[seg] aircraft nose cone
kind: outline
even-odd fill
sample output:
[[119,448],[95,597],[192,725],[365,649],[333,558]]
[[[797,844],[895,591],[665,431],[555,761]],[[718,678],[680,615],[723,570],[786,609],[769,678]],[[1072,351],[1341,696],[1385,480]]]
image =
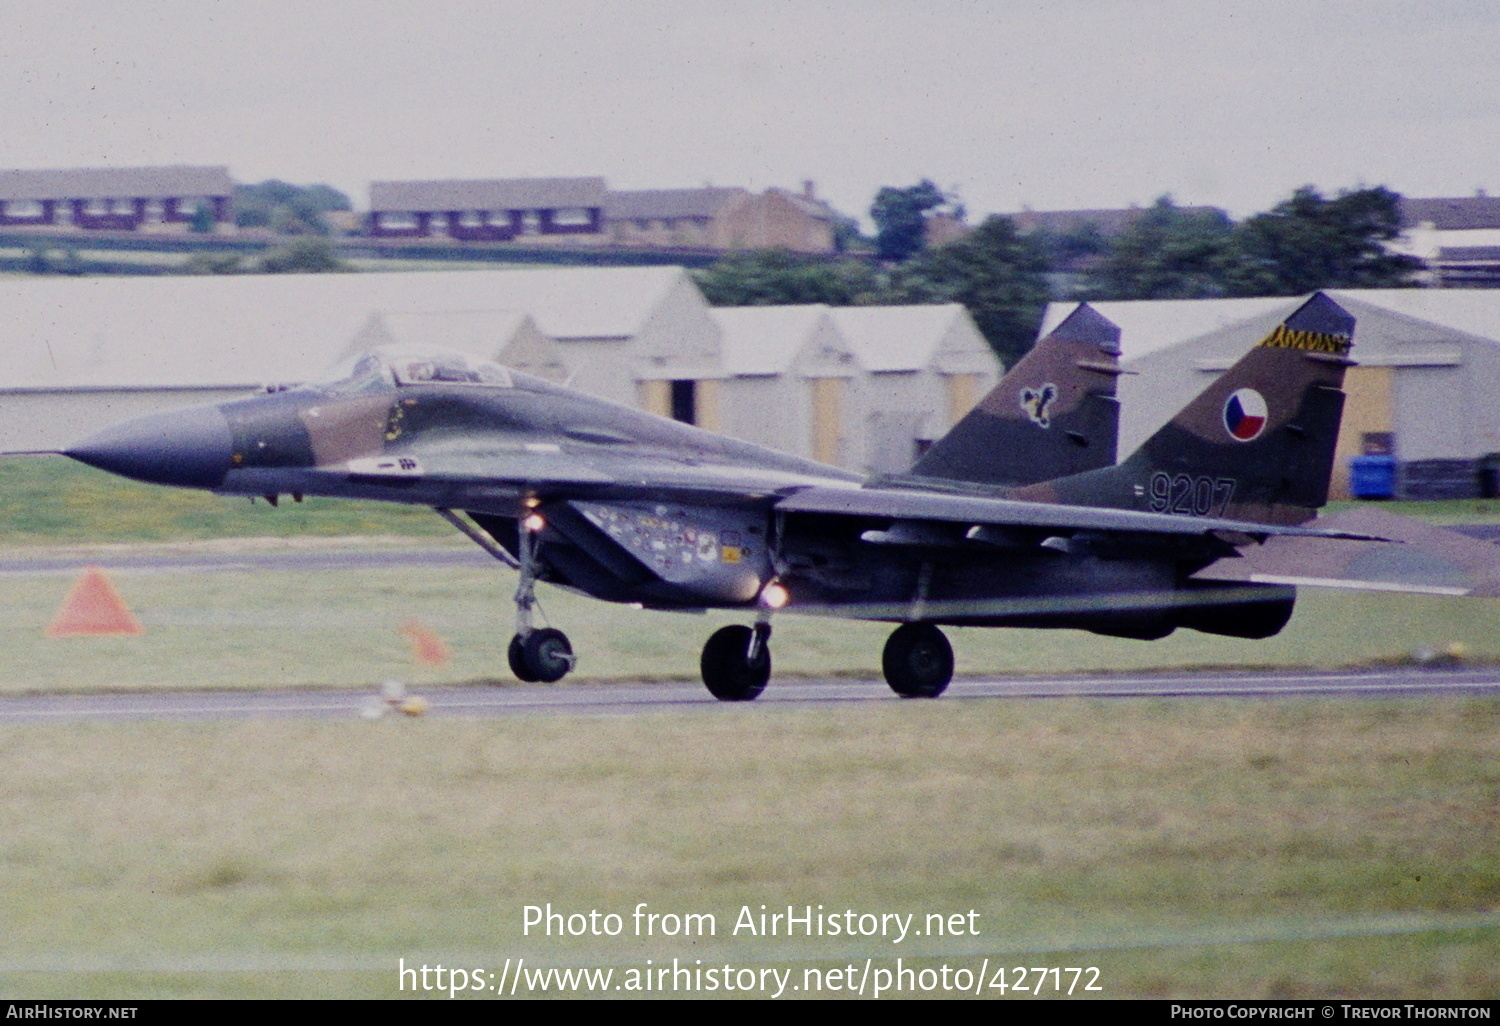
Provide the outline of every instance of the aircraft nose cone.
[[227,420],[218,408],[210,406],[152,415],[127,422],[84,439],[65,450],[65,455],[95,467],[148,483],[212,489],[220,485],[231,464],[232,439]]

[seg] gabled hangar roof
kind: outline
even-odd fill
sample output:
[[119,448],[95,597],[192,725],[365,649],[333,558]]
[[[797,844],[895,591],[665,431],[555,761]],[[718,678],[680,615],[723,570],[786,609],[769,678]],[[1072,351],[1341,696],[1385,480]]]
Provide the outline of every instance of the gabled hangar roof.
[[830,318],[830,308],[822,304],[805,305],[726,307],[712,308],[711,315],[723,332],[721,346],[724,369],[730,376],[772,376],[789,372],[822,327],[826,330],[825,341],[838,349],[833,358],[853,365],[856,359]]
[[455,349],[493,360],[531,320],[529,313],[515,310],[469,310],[465,311],[383,311],[372,315],[361,332],[350,341],[341,354],[346,357],[376,346],[392,344],[417,348],[442,348]]
[[[888,372],[914,372],[929,367],[934,361],[956,319],[969,317],[960,303],[928,305],[848,307],[831,308],[831,315],[865,369],[873,373]],[[971,321],[968,327],[977,335]]]
[[[1281,308],[1295,301],[1293,297],[1258,297],[1249,298],[1201,300],[1155,300],[1090,302],[1090,306],[1121,329],[1121,361],[1135,359]],[[1075,301],[1049,303],[1037,339],[1043,338],[1078,306]]]

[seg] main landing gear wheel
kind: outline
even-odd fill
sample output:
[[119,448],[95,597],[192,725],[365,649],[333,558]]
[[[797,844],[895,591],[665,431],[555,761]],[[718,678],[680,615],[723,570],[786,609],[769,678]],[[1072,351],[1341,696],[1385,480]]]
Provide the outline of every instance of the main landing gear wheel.
[[710,636],[703,649],[700,665],[703,681],[713,696],[723,701],[750,701],[759,696],[768,682],[771,669],[771,658],[767,642],[769,630],[760,631],[741,625],[723,627]]
[[511,640],[508,651],[508,661],[515,676],[524,682],[554,683],[560,680],[572,669],[575,662],[569,639],[563,632],[554,628],[544,628],[516,635]]
[[883,652],[882,664],[884,676],[892,689],[903,698],[935,698],[947,688],[954,671],[954,658],[952,648],[942,631],[928,623],[907,623],[897,628],[888,639]]

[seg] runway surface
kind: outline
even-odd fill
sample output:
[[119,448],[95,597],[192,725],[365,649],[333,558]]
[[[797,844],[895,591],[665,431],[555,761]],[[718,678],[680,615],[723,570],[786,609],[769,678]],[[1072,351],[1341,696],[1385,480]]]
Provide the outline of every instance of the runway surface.
[[[1137,697],[1275,699],[1289,697],[1383,698],[1421,696],[1500,695],[1500,669],[1420,669],[1405,668],[1393,670],[1329,672],[1232,672],[1073,676],[1051,679],[957,680],[939,701],[1019,700],[1056,697],[1124,698]],[[0,699],[0,724],[128,720],[225,720],[266,718],[355,719],[376,694],[372,691],[175,693],[12,697]],[[632,684],[516,685],[493,687],[439,687],[414,689],[431,704],[429,715],[441,717],[488,717],[522,715],[625,715],[700,707],[705,710],[748,707],[719,703],[696,683]],[[900,701],[882,681],[773,681],[753,707]]]

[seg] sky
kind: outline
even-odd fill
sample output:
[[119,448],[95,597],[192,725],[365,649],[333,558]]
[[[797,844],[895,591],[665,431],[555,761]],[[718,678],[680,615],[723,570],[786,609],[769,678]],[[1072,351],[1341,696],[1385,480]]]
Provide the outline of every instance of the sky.
[[1457,196],[1500,187],[1500,5],[1490,0],[690,0],[48,0],[0,0],[0,168],[226,165],[237,181],[329,182],[366,207],[370,180],[602,175],[614,189],[723,186],[800,188],[807,179],[840,211],[864,217],[878,188],[930,179],[962,200],[974,221],[989,213],[1146,205],[1165,193],[1181,204],[1215,204],[1240,217],[1269,207],[1307,183],[1326,192],[1382,184],[1409,196]]

